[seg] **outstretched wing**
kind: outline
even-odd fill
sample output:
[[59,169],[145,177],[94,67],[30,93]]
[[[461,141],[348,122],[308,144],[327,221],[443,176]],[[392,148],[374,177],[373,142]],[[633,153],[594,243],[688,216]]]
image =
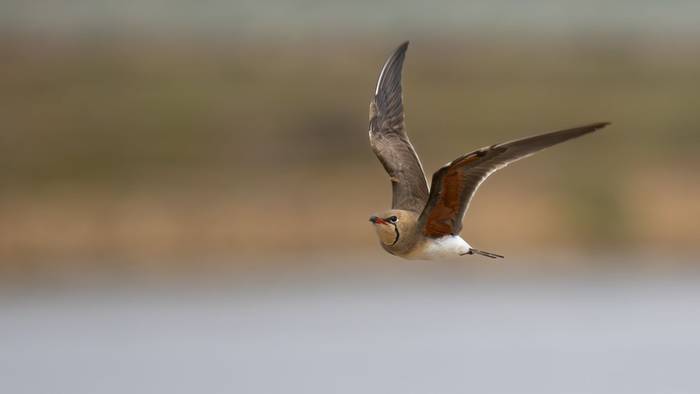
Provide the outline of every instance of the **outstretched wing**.
[[428,186],[421,164],[404,128],[404,113],[402,100],[401,73],[408,42],[404,42],[389,58],[382,69],[375,92],[370,104],[369,135],[370,143],[373,150],[389,175],[392,183],[392,208],[413,211],[420,214],[428,199]]
[[433,175],[429,200],[419,219],[419,223],[425,236],[434,238],[446,235],[456,235],[462,230],[462,220],[471,200],[479,186],[489,175],[513,162],[533,154],[540,150],[592,132],[608,125],[610,123],[604,122],[539,135],[482,148],[462,156],[442,167]]

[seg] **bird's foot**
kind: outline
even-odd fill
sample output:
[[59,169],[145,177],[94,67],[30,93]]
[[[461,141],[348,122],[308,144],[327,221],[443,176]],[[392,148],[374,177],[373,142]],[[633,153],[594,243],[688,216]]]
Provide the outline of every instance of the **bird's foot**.
[[491,258],[495,259],[496,258],[504,258],[504,256],[489,252],[487,252],[471,248],[470,248],[468,252],[461,254],[460,255],[460,256],[477,254],[480,255]]

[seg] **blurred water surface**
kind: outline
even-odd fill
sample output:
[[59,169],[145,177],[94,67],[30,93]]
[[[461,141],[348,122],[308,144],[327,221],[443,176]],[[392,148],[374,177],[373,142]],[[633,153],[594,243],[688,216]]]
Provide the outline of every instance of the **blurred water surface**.
[[257,35],[284,37],[305,37],[318,35],[320,30],[333,34],[351,34],[360,31],[368,31],[380,33],[416,31],[428,34],[438,32],[470,32],[481,30],[520,31],[525,30],[552,33],[589,31],[650,33],[697,32],[698,26],[694,17],[700,10],[698,3],[690,0],[644,1],[625,0],[617,2],[568,0],[536,0],[525,3],[511,0],[462,2],[450,0],[427,4],[417,0],[362,0],[353,2],[308,0],[268,0],[264,1],[244,0],[227,1],[153,0],[111,2],[106,0],[85,0],[35,1],[7,0],[0,4],[0,20],[5,28],[44,32],[90,33],[119,31],[123,33],[186,33]]
[[693,275],[642,275],[595,273],[576,275],[506,277],[475,275],[454,266],[397,266],[368,274],[365,270],[317,271],[302,275],[258,274],[239,280],[180,285],[94,285],[60,290],[22,291],[4,296],[0,302],[0,349],[0,391],[8,393],[329,393],[427,393],[697,393],[700,389],[697,368],[700,357],[700,277]]

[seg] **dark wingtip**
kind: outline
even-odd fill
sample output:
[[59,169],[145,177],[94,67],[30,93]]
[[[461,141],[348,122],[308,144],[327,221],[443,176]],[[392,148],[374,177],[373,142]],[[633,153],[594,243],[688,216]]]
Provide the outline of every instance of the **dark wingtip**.
[[409,41],[405,41],[395,49],[391,56],[387,59],[387,63],[389,63],[393,61],[402,63],[409,45]]
[[379,77],[375,91],[375,95],[379,94],[382,90],[387,94],[391,94],[394,89],[400,95],[401,72],[406,51],[410,41],[405,41],[393,52],[385,62]]
[[410,41],[408,40],[406,41],[405,41],[400,45],[399,46],[396,51],[397,52],[402,51],[400,52],[405,52],[407,49],[410,43]]
[[603,122],[597,122],[587,126],[597,130],[605,127],[611,124],[611,122],[605,121]]
[[604,121],[602,122],[597,122],[588,124],[574,128],[575,129],[565,130],[566,131],[576,131],[581,135],[591,133],[606,127],[607,126],[611,124],[611,122]]

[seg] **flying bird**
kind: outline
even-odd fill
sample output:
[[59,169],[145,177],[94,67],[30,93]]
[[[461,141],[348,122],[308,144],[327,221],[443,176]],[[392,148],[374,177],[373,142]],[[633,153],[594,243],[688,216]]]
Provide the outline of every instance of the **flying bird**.
[[376,231],[382,247],[391,254],[408,259],[439,259],[476,254],[491,258],[503,258],[501,255],[472,248],[460,235],[463,218],[477,189],[489,175],[513,162],[529,156],[543,149],[595,131],[607,126],[609,122],[601,122],[543,134],[484,147],[463,155],[446,164],[433,174],[430,189],[420,160],[405,131],[401,78],[402,68],[409,42],[407,41],[398,47],[385,63],[381,71],[369,108],[369,137],[371,147],[390,177],[392,188],[392,204],[390,210],[373,215],[369,219]]

